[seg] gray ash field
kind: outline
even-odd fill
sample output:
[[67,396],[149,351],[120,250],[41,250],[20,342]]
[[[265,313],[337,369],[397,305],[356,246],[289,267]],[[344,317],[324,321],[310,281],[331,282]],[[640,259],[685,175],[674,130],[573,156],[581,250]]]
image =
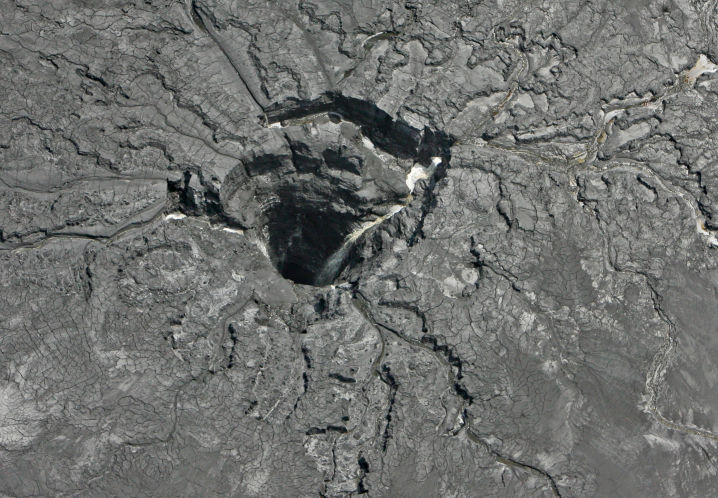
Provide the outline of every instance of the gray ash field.
[[714,496],[718,487],[718,3],[714,1],[342,0],[0,0],[0,496],[477,497]]

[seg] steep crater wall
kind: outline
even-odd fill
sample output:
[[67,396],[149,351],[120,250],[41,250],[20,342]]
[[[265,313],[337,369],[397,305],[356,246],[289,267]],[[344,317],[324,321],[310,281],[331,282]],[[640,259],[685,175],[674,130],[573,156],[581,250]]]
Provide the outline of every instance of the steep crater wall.
[[220,193],[224,216],[246,229],[255,230],[266,247],[268,255],[277,269],[284,277],[301,284],[324,285],[331,283],[350,261],[350,247],[362,233],[393,215],[410,202],[414,183],[433,174],[440,159],[448,164],[450,140],[446,135],[429,130],[418,130],[403,122],[395,120],[372,104],[336,95],[329,95],[313,102],[294,102],[269,110],[266,115],[267,124],[283,136],[285,145],[277,150],[248,157],[226,180]]

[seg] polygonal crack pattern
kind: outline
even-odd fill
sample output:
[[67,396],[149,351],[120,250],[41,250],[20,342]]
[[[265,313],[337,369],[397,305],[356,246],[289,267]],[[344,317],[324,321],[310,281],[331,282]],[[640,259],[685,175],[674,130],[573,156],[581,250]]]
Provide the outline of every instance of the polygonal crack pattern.
[[395,120],[372,104],[335,95],[327,95],[317,101],[292,103],[266,112],[267,124],[282,134],[287,145],[279,150],[255,156],[244,161],[244,169],[223,187],[223,204],[226,215],[246,228],[255,228],[266,246],[268,255],[279,272],[286,278],[300,284],[321,286],[332,282],[350,262],[350,248],[360,234],[397,212],[411,200],[412,183],[407,181],[408,173],[419,164],[430,167],[433,156],[448,159],[449,138],[428,129],[418,130],[400,121]]

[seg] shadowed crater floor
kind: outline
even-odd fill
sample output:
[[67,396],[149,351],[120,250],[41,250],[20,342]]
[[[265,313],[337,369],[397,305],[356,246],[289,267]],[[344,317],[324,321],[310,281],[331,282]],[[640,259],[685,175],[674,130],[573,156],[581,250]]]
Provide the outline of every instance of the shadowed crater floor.
[[439,157],[447,158],[450,141],[447,136],[428,129],[418,130],[403,122],[395,120],[372,104],[336,95],[328,95],[316,101],[290,103],[267,112],[268,126],[282,135],[286,146],[274,152],[257,155],[244,162],[244,169],[226,184],[222,201],[227,215],[244,227],[257,229],[277,270],[286,278],[300,284],[321,286],[331,283],[350,262],[350,247],[362,233],[396,213],[411,201],[411,193],[415,181],[432,177]]

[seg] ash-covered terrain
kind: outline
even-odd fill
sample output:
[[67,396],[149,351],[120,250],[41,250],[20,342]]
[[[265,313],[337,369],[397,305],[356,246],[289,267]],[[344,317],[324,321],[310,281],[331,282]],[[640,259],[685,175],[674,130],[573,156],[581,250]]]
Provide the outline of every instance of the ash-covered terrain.
[[713,496],[718,486],[718,5],[715,1],[340,0],[0,0],[0,496],[299,496],[456,497]]

